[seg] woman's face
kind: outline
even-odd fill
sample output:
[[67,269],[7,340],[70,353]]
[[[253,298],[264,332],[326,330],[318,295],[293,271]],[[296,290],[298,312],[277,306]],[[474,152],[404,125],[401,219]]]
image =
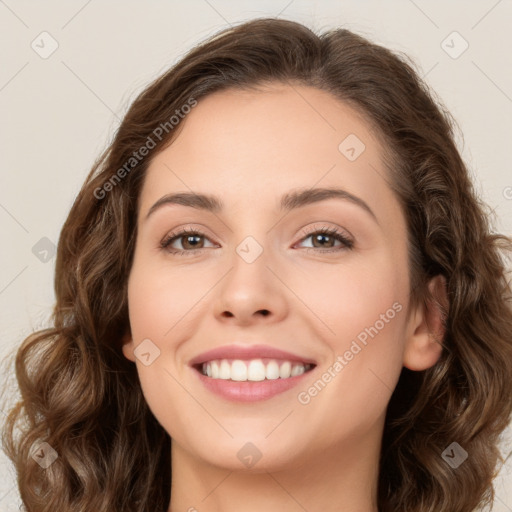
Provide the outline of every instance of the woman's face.
[[386,408],[404,363],[422,369],[432,365],[439,355],[414,353],[421,315],[413,313],[408,321],[409,279],[405,217],[387,183],[389,177],[382,160],[383,150],[362,116],[329,94],[311,87],[276,85],[257,92],[227,90],[201,99],[185,118],[175,141],[151,161],[141,194],[137,240],[128,291],[131,332],[123,347],[124,355],[136,363],[143,392],[152,412],[173,439],[173,448],[202,461],[228,468],[281,468],[305,464],[324,453],[357,454],[363,445],[380,443]]

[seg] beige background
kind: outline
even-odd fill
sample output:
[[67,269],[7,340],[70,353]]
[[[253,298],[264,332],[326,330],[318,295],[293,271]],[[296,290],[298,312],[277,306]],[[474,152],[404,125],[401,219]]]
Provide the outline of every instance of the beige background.
[[[192,0],[187,2],[169,1],[30,1],[0,0],[1,31],[0,100],[2,131],[0,206],[0,229],[2,244],[0,259],[0,301],[1,357],[18,345],[29,332],[46,324],[53,302],[53,246],[76,193],[93,162],[112,137],[121,118],[138,91],[177,60],[196,43],[229,24],[267,15],[296,20],[318,30],[341,25],[391,48],[408,53],[415,61],[421,72],[457,120],[464,135],[457,142],[473,174],[478,190],[496,213],[496,229],[512,234],[512,178],[510,155],[512,136],[512,0],[452,1],[401,0],[387,1],[316,1],[286,0],[262,1]],[[0,457],[0,510],[18,511],[19,504],[10,466]],[[510,460],[496,480],[495,512],[512,511],[512,465]],[[506,448],[512,450],[509,427]],[[45,55],[57,44],[57,49],[50,55]]]

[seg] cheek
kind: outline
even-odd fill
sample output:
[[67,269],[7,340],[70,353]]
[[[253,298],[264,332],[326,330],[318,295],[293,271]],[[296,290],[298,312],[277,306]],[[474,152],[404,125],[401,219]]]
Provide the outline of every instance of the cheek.
[[153,262],[147,264],[142,263],[134,267],[129,281],[128,290],[129,314],[133,337],[135,344],[145,338],[154,338],[156,344],[165,342],[167,346],[172,340],[174,329],[179,329],[181,335],[191,319],[201,307],[201,299],[208,287],[211,279],[206,279],[201,273],[184,271],[177,268],[170,269]]
[[134,348],[149,339],[155,348],[149,350],[157,355],[150,364],[146,365],[138,357],[135,361],[143,394],[150,409],[160,423],[172,437],[180,438],[182,431],[175,420],[185,411],[190,409],[189,399],[179,382],[183,381],[184,367],[178,359],[180,339],[187,339],[193,331],[193,308],[203,294],[194,284],[200,284],[191,282],[191,275],[163,268],[154,262],[138,260],[134,265],[128,284],[129,317]]
[[360,334],[363,339],[367,328],[376,325],[379,332],[388,332],[394,329],[397,333],[402,324],[400,319],[405,313],[398,313],[397,309],[404,311],[408,288],[407,273],[401,272],[397,259],[383,251],[370,259],[356,258],[347,258],[347,264],[303,266],[300,273],[290,274],[286,277],[288,283],[293,283],[293,289],[297,296],[303,298],[311,317],[324,335],[323,338],[335,352],[343,352],[348,344]]
[[[319,378],[301,389],[303,393],[298,399],[307,408],[325,421],[332,421],[342,428],[347,414],[367,416],[366,421],[370,423],[383,413],[402,369],[406,309],[408,297],[408,278],[406,272],[402,272],[397,258],[383,252],[370,260],[365,260],[363,265],[355,259],[333,272],[332,267],[316,268],[312,278],[312,272],[305,272],[304,277],[294,283],[297,295],[307,297],[307,307],[315,314],[310,316],[323,334],[320,338],[331,354],[328,360],[323,362]],[[340,403],[340,407],[324,410],[324,405]],[[365,403],[364,412],[360,408]]]

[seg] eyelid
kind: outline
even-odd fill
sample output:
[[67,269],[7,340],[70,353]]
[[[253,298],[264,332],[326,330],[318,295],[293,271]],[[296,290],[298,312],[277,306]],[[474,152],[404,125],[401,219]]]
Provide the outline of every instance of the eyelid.
[[313,226],[309,226],[302,228],[301,232],[302,236],[308,236],[315,233],[320,232],[328,232],[339,235],[343,235],[347,240],[354,241],[353,235],[347,230],[343,228],[336,226],[330,226],[325,223],[316,222]]
[[[171,231],[165,235],[159,244],[160,248],[165,249],[169,246],[171,242],[180,238],[186,235],[193,235],[200,236],[211,241],[213,243],[217,243],[212,240],[210,236],[204,232],[205,228],[197,228],[187,225],[188,226],[179,227]],[[174,250],[177,252],[192,252],[203,249],[202,248],[185,251],[178,249]]]
[[[342,243],[345,249],[352,249],[355,243],[354,238],[347,230],[337,227],[331,227],[324,224],[320,225],[315,224],[314,226],[307,227],[302,229],[300,240],[297,243],[303,242],[304,240],[317,233],[322,233],[333,237]],[[338,252],[343,249],[329,248],[325,249],[310,247],[304,249],[309,250],[318,251],[319,253]]]
[[[342,244],[342,247],[334,248],[326,248],[304,247],[308,252],[312,251],[321,253],[338,252],[345,249],[352,249],[354,245],[354,238],[347,230],[332,226],[331,227],[324,224],[318,225],[318,223],[314,225],[302,228],[300,238],[294,245],[294,246],[315,234],[321,233],[334,238]],[[206,239],[215,244],[208,234],[200,230],[188,225],[187,226],[176,228],[164,236],[159,245],[161,249],[166,250],[172,254],[185,254],[183,253],[194,254],[208,247],[203,247],[189,250],[175,249],[171,250],[167,248],[173,242],[188,234],[198,236]]]

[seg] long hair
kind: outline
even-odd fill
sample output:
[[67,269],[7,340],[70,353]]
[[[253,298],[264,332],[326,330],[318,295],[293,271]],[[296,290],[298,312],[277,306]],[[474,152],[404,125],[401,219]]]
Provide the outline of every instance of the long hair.
[[[122,336],[128,331],[127,285],[137,232],[136,217],[140,192],[148,162],[174,139],[189,110],[206,95],[225,89],[251,89],[270,83],[309,85],[329,92],[361,113],[381,140],[390,182],[407,220],[412,304],[428,304],[433,298],[425,285],[433,275],[445,276],[449,301],[442,355],[433,367],[417,373],[404,368],[387,409],[379,471],[378,506],[381,512],[467,512],[494,500],[492,481],[500,459],[499,436],[509,423],[512,410],[512,324],[511,289],[507,279],[506,257],[512,249],[511,239],[493,232],[486,206],[479,200],[454,141],[455,122],[418,75],[408,58],[378,45],[346,29],[332,29],[318,35],[299,23],[269,18],[252,20],[221,32],[195,48],[137,96],[122,121],[111,144],[96,161],[76,199],[61,232],[56,261],[55,284],[56,299],[51,328],[32,333],[18,349],[14,365],[21,399],[12,407],[3,434],[4,446],[16,469],[21,498],[28,512],[77,512],[166,511],[169,502],[171,476],[170,439],[145,403],[136,369],[121,353]],[[43,441],[56,451],[59,457],[44,470],[33,455]],[[442,454],[454,441],[467,452],[468,458],[455,469]]]

